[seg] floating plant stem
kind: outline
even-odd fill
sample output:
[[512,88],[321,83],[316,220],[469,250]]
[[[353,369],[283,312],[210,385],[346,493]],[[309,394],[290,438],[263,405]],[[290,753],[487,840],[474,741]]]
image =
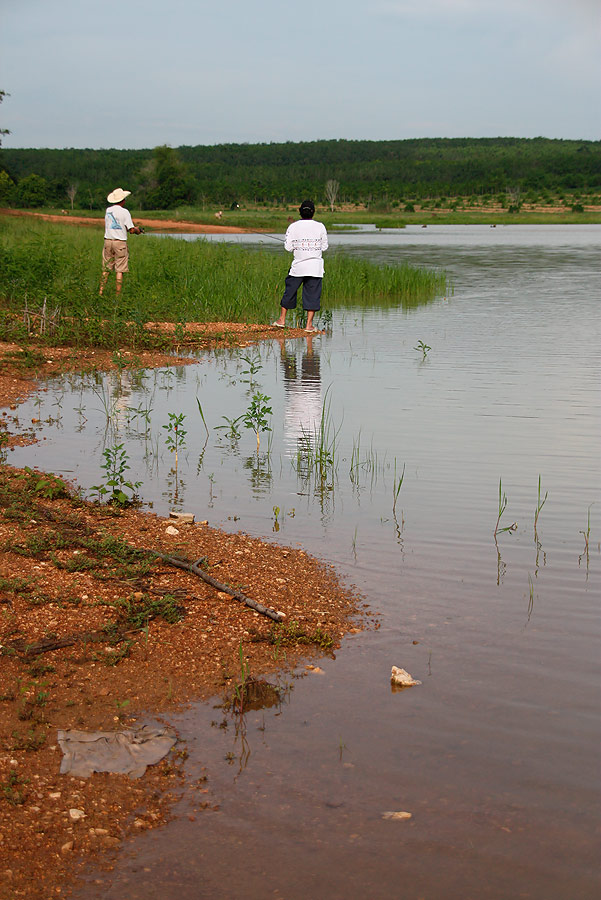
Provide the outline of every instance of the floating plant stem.
[[529,601],[528,608],[527,621],[529,622],[532,614],[534,602],[534,589],[533,580],[529,572],[528,574],[529,594]]

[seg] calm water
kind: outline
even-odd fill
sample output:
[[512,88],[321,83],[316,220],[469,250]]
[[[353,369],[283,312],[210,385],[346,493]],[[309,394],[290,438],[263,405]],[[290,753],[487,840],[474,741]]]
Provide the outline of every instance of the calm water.
[[[454,291],[412,312],[349,309],[335,313],[332,333],[314,339],[276,340],[248,350],[203,355],[196,367],[108,378],[96,386],[73,379],[55,383],[19,416],[46,420],[43,445],[16,450],[10,461],[62,471],[88,489],[101,479],[101,450],[114,440],[124,442],[143,497],[159,513],[182,508],[219,526],[302,546],[334,563],[343,577],[357,585],[381,619],[381,629],[351,636],[321,674],[296,679],[284,707],[248,714],[246,743],[234,730],[210,727],[221,714],[203,703],[174,719],[190,749],[189,771],[194,778],[207,766],[209,799],[221,808],[188,818],[195,792],[183,798],[176,821],[131,843],[105,886],[89,885],[82,898],[316,898],[590,898],[599,896],[599,694],[600,504],[599,439],[601,435],[599,227],[432,228],[332,238],[348,252],[387,262],[406,260],[447,270]],[[259,388],[271,398],[273,436],[263,435],[259,457],[250,431],[233,441],[214,427],[242,414],[250,397],[242,352],[256,361]],[[325,397],[336,438],[336,468],[322,485],[299,468],[296,454],[321,414]],[[164,440],[168,412],[185,413],[188,433],[176,476]],[[392,664],[407,668],[423,685],[392,694],[389,679]],[[517,522],[517,531],[493,538],[500,478],[508,501],[501,525]],[[539,474],[548,499],[540,514],[537,545],[533,530]],[[410,821],[385,821],[383,811],[411,811]],[[393,516],[394,469],[405,476]],[[197,410],[198,396],[210,429],[208,442]],[[414,349],[420,339],[432,348],[424,358]],[[589,507],[591,526],[588,555],[584,543]],[[113,423],[107,426],[104,404],[114,408]],[[141,411],[151,408],[148,431]]]

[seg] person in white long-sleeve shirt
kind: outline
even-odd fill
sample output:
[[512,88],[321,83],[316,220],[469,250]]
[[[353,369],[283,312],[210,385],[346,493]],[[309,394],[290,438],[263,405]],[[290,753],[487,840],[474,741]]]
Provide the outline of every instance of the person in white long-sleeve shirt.
[[322,285],[324,270],[322,254],[328,247],[328,238],[326,229],[323,223],[312,220],[316,209],[312,200],[304,200],[299,209],[301,218],[289,226],[286,232],[284,246],[286,250],[294,254],[293,262],[285,281],[285,290],[280,303],[281,307],[280,317],[272,325],[284,328],[287,310],[297,308],[297,293],[302,284],[302,298],[303,308],[307,313],[306,331],[310,333],[318,331],[313,326],[314,313],[320,309]]

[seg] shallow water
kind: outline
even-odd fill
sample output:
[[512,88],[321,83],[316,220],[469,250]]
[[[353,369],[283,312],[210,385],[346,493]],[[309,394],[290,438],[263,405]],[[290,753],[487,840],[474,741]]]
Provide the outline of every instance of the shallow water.
[[[599,438],[601,434],[599,226],[462,227],[333,237],[347,252],[386,262],[404,260],[446,269],[454,292],[414,311],[349,310],[334,312],[333,333],[312,339],[274,341],[257,348],[203,355],[194,367],[106,379],[97,387],[67,378],[18,411],[23,421],[40,417],[46,442],[10,453],[10,462],[62,471],[88,489],[100,481],[103,446],[123,441],[143,497],[159,513],[182,508],[215,525],[302,546],[334,564],[380,614],[381,628],[347,638],[335,659],[320,663],[325,672],[293,680],[283,707],[249,713],[244,741],[232,722],[224,729],[210,726],[224,714],[203,703],[174,719],[190,749],[189,770],[194,777],[207,765],[209,798],[221,808],[187,817],[198,797],[191,790],[181,803],[181,816],[160,832],[135,839],[106,886],[89,885],[81,896],[104,898],[379,898],[598,897],[599,756]],[[250,399],[244,354],[262,366],[255,376],[273,408],[271,441],[264,433],[258,457],[250,430],[234,442],[214,427],[242,414]],[[336,438],[336,469],[321,482],[298,471],[297,452],[319,418],[325,397]],[[170,413],[186,413],[187,442],[175,476],[163,429]],[[392,693],[389,678],[392,664],[404,667],[423,685]],[[500,478],[508,503],[500,525],[517,524],[517,530],[494,537]],[[533,536],[539,474],[547,498]],[[384,820],[383,811],[411,811],[408,821]],[[199,398],[210,430],[207,445],[195,398]],[[404,478],[393,515],[395,468]],[[414,349],[420,339],[432,348],[424,357]],[[592,507],[588,555],[583,541]],[[141,410],[151,406],[149,433]],[[103,405],[114,409],[108,426]]]

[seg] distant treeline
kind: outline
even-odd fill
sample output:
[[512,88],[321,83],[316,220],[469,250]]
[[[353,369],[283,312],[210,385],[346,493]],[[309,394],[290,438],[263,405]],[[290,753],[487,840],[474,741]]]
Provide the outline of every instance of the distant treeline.
[[107,192],[119,185],[133,191],[131,206],[144,209],[167,209],[185,205],[276,204],[296,203],[306,195],[326,203],[326,182],[337,184],[335,203],[393,203],[428,197],[498,194],[509,190],[536,193],[569,191],[587,193],[601,191],[601,141],[579,141],[538,138],[467,138],[384,141],[337,140],[295,143],[235,144],[171,148],[166,146],[146,150],[38,149],[1,149],[0,154],[0,203],[22,206],[67,206],[72,204],[80,208],[103,208]]

